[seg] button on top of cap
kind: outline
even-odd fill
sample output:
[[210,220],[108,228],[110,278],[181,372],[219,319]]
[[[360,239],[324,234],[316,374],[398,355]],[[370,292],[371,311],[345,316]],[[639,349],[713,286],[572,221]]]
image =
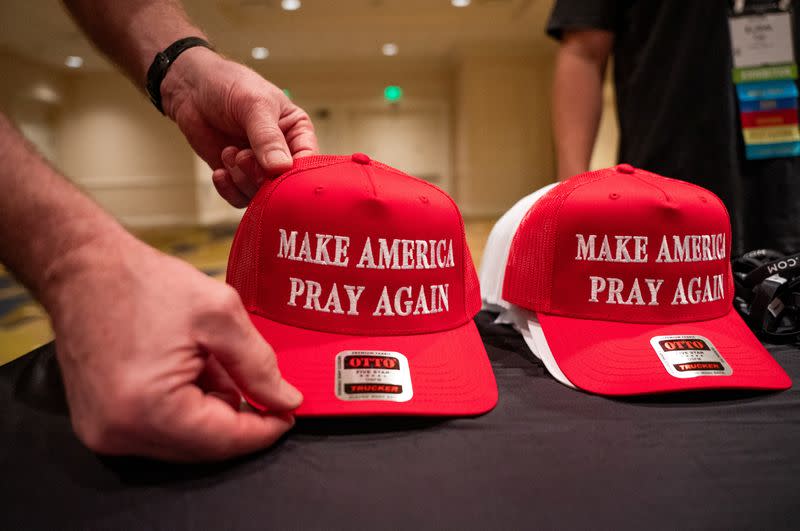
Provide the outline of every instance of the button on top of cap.
[[616,166],[616,171],[620,173],[627,174],[632,174],[635,172],[635,168],[629,164],[627,164],[623,163]]
[[356,153],[351,156],[353,162],[360,164],[366,165],[370,163],[371,161],[370,157],[363,153]]

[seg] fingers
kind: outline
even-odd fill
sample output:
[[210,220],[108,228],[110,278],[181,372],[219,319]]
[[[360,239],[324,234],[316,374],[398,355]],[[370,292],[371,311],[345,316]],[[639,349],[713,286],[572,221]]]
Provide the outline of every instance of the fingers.
[[241,412],[213,396],[203,394],[198,387],[186,386],[176,391],[173,397],[170,419],[161,423],[160,444],[152,453],[161,458],[177,461],[219,460],[253,452],[272,445],[295,424],[292,415],[275,416]]
[[212,175],[212,180],[217,190],[229,203],[238,208],[245,207],[258,191],[260,187],[268,177],[256,160],[255,155],[251,149],[240,150],[234,146],[228,146],[222,152],[221,158],[225,167],[221,170],[215,171]]
[[255,185],[256,191],[268,177],[264,169],[260,166],[252,149],[243,149],[236,154],[235,161],[236,165],[241,172],[246,175]]
[[296,409],[302,402],[302,394],[290,384],[282,378],[274,351],[265,341],[252,324],[236,292],[230,289],[225,300],[206,322],[198,323],[201,328],[201,343],[204,348],[213,354],[231,377],[247,400],[256,407],[270,411],[284,412]]
[[[76,425],[76,433],[90,449],[104,455],[140,455],[173,461],[186,462],[218,460],[253,452],[271,445],[295,424],[291,414],[271,415],[239,411],[240,401],[239,393],[221,366],[209,356],[205,371],[198,380],[198,386],[189,383],[179,387],[160,399],[158,407],[147,409],[153,416],[136,414],[136,408],[118,407],[113,415],[104,421],[95,415]],[[217,391],[205,392],[199,385]]]
[[294,158],[299,158],[316,154],[319,150],[317,139],[312,122],[306,113],[299,107],[292,105],[291,111],[281,118],[279,122],[280,129],[285,132],[286,141]]
[[235,410],[239,410],[241,403],[241,394],[233,381],[224,369],[213,356],[209,356],[206,361],[206,366],[198,379],[197,384],[206,394],[213,396],[223,401]]
[[222,159],[226,169],[230,175],[233,183],[246,198],[252,199],[258,191],[263,182],[268,178],[265,170],[257,163],[255,155],[251,149],[246,149],[240,150],[232,145],[223,150],[222,155]]
[[222,159],[226,169],[231,176],[233,182],[244,196],[250,199],[256,194],[258,187],[254,178],[247,174],[238,166],[237,157],[239,150],[234,147],[227,147],[222,153]]
[[247,206],[249,202],[249,198],[244,195],[234,183],[232,177],[227,169],[217,169],[212,174],[212,181],[216,189],[220,196],[233,206],[237,208],[243,208]]
[[245,117],[244,125],[248,139],[258,162],[269,175],[279,175],[291,169],[293,162],[290,150],[283,132],[279,126],[279,109],[276,103],[268,103],[263,100],[259,100],[251,106]]

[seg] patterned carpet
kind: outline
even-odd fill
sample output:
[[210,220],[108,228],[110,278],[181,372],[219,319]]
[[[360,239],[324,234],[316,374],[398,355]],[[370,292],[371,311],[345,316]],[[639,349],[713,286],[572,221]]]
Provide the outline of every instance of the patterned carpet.
[[[30,295],[7,271],[0,266],[0,366],[53,339],[47,316],[42,308]],[[235,224],[206,227],[164,228],[134,231],[141,239],[166,253],[182,258],[210,276],[224,281],[228,253],[235,230]],[[467,222],[467,241],[477,268],[488,234],[495,220],[476,220]]]

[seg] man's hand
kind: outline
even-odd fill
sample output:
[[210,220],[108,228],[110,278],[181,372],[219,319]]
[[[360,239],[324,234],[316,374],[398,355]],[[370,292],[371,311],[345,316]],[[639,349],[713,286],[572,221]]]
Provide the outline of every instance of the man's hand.
[[[121,230],[112,241],[96,240],[64,255],[48,270],[48,303],[57,339],[57,351],[62,371],[74,429],[81,440],[93,450],[103,454],[121,455],[136,454],[177,461],[221,459],[258,450],[276,442],[295,422],[290,412],[300,405],[303,396],[280,376],[274,352],[252,325],[237,293],[231,287],[209,278],[187,264],[148,247]],[[253,402],[264,406],[266,413],[239,412],[240,390]]]
[[246,206],[257,191],[264,179],[277,176],[291,168],[293,159],[314,154],[318,149],[313,126],[307,114],[297,106],[278,88],[253,71],[237,63],[225,59],[208,49],[197,47],[186,51],[173,63],[162,84],[161,89],[165,113],[176,122],[193,148],[214,170],[213,181],[220,195],[233,205],[240,208]]
[[[162,104],[166,114],[176,122],[194,149],[214,170],[214,183],[222,197],[237,207],[245,207],[263,180],[281,174],[292,167],[292,159],[316,153],[318,148],[312,125],[306,113],[290,101],[283,92],[251,70],[203,47],[194,47],[183,52],[170,67],[161,85]],[[63,0],[76,21],[96,45],[127,73],[136,86],[144,88],[147,71],[156,54],[177,40],[188,36],[207,37],[189,19],[179,0],[129,0],[123,1]],[[224,165],[222,151],[229,146],[236,149]]]

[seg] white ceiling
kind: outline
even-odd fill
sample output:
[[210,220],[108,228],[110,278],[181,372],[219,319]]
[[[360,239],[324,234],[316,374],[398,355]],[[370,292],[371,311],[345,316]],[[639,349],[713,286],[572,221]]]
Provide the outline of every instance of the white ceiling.
[[[271,51],[266,63],[295,63],[303,61],[342,61],[381,57],[381,44],[388,42],[396,42],[401,50],[398,57],[446,61],[462,48],[479,48],[483,46],[498,46],[551,49],[553,45],[544,37],[544,26],[553,0],[475,0],[467,8],[453,8],[448,0],[303,0],[301,9],[293,12],[282,11],[279,0],[185,0],[184,4],[193,20],[207,32],[221,51],[240,60],[250,61],[250,48],[263,45]],[[87,69],[104,69],[108,66],[91,47],[57,0],[1,0],[0,5],[0,46],[34,60],[62,68],[66,55],[85,56]]]

